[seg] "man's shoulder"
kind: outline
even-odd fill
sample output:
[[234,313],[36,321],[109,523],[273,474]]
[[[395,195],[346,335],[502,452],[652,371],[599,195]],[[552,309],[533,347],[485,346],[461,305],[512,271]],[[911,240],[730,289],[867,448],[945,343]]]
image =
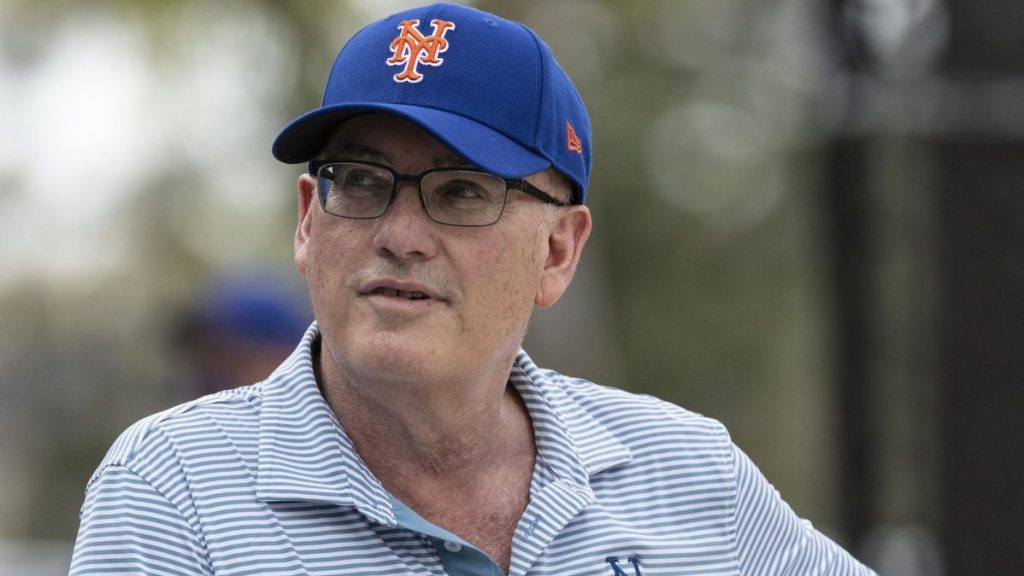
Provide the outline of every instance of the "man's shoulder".
[[[532,380],[542,389],[558,418],[554,425],[563,429],[589,473],[591,486],[611,491],[632,490],[677,495],[698,484],[726,487],[721,493],[724,499],[731,497],[734,478],[734,447],[725,426],[715,420],[650,395],[631,392],[548,371],[534,373]],[[693,480],[684,486],[668,480],[686,476]]]
[[114,466],[142,468],[151,460],[166,457],[177,452],[176,447],[191,440],[228,440],[229,431],[236,433],[256,433],[265,382],[252,385],[214,393],[186,402],[138,420],[123,431],[114,442],[99,465],[90,482],[95,481],[105,469]]
[[662,436],[698,439],[717,443],[731,443],[728,432],[719,421],[649,394],[633,392],[616,387],[599,384],[585,379],[567,376],[551,370],[541,370],[547,380],[562,390],[569,400],[615,435],[628,438]]

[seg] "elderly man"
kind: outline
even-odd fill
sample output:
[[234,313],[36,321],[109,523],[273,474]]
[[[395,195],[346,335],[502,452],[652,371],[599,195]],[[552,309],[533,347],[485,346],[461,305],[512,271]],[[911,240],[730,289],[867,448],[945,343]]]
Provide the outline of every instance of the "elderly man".
[[209,574],[496,575],[871,574],[844,551],[796,517],[717,423],[661,401],[598,386],[537,368],[520,348],[533,308],[554,305],[569,285],[592,226],[586,200],[591,155],[589,121],[583,102],[547,46],[527,27],[469,8],[441,3],[397,14],[359,31],[343,49],[332,68],[322,105],[290,123],[274,142],[273,155],[287,163],[308,162],[308,172],[298,178],[297,268],[307,280],[316,321],[289,359],[264,382],[197,400],[137,423],[118,440],[89,484],[71,573]]

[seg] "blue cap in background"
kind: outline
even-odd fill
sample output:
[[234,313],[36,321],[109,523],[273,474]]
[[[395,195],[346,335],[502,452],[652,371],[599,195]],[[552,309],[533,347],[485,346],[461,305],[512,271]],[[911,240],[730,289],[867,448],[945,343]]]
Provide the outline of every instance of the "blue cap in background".
[[306,294],[301,285],[291,277],[275,271],[252,269],[242,269],[221,275],[208,286],[198,298],[198,304],[189,322],[191,330],[205,333],[210,336],[259,343],[285,345],[291,347],[301,338],[313,319]]

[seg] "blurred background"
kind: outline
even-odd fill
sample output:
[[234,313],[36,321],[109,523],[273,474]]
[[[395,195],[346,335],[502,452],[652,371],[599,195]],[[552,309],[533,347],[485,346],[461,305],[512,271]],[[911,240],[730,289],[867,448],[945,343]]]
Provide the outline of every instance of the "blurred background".
[[[1024,391],[1024,3],[1014,0],[971,3],[934,0],[482,0],[471,4],[525,22],[546,39],[589,103],[594,126],[595,156],[590,202],[597,226],[577,280],[561,303],[537,316],[526,347],[540,364],[628,390],[654,394],[722,421],[794,508],[884,575],[1019,575],[1024,564]],[[119,431],[143,416],[212,390],[261,378],[293,345],[310,319],[303,286],[291,262],[297,167],[280,165],[269,154],[270,142],[286,121],[317,104],[327,71],[343,41],[366,23],[414,3],[396,0],[300,1],[0,0],[0,575],[66,574],[86,481]]]

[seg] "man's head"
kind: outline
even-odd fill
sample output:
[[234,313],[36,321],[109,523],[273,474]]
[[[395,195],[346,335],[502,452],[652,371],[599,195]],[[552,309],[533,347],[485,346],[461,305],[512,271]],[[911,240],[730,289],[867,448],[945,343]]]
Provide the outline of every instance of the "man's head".
[[[576,91],[537,37],[523,26],[465,7],[439,5],[406,12],[367,27],[346,45],[333,68],[323,106],[293,121],[275,141],[274,155],[286,161],[309,162],[313,173],[299,177],[299,222],[295,242],[296,264],[309,283],[313,307],[332,366],[348,379],[402,379],[414,374],[424,381],[468,379],[506,370],[523,336],[534,306],[549,306],[558,300],[569,284],[591,227],[590,212],[583,206],[589,166],[589,123]],[[552,144],[551,121],[559,125],[559,145]],[[500,49],[516,56],[494,56]]]

